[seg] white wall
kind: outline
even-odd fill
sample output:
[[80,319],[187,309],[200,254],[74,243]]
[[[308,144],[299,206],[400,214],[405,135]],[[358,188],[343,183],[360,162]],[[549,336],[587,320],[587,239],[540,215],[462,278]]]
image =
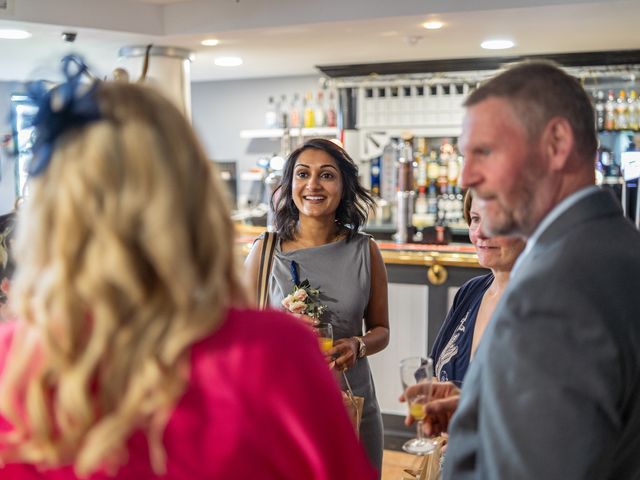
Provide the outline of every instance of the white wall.
[[[268,139],[240,139],[240,130],[263,128],[268,99],[270,95],[279,98],[282,94],[286,95],[288,104],[295,93],[302,95],[311,90],[315,95],[319,87],[319,76],[307,76],[192,83],[192,122],[210,159],[221,161],[236,161],[238,173],[256,165],[258,158],[280,152],[280,142]],[[11,211],[15,197],[14,161],[5,161],[2,165],[0,184],[0,214]],[[11,132],[10,113],[10,94],[20,91],[20,85],[12,82],[0,82],[0,139],[3,134]],[[249,185],[239,181],[238,188],[240,193],[247,193]]]
[[[192,121],[210,159],[218,161],[237,161],[237,171],[242,172],[255,165],[260,157],[280,152],[280,141],[266,139],[240,139],[240,131],[244,129],[255,129],[264,128],[268,97],[273,96],[279,98],[282,94],[286,95],[288,104],[295,92],[302,95],[311,90],[315,95],[319,87],[319,76],[301,76],[225,81],[199,82],[192,84]],[[247,192],[249,185],[239,181],[238,189],[240,194]]]

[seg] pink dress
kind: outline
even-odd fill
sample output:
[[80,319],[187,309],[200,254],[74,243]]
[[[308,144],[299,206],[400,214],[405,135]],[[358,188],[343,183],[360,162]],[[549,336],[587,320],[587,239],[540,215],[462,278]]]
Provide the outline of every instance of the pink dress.
[[[164,443],[167,455],[167,475],[161,478],[180,480],[213,479],[284,479],[352,480],[377,478],[358,442],[345,409],[336,383],[319,350],[316,338],[298,320],[276,311],[260,311],[231,309],[221,328],[192,348],[190,381],[165,430]],[[150,469],[145,436],[139,432],[133,434],[128,443],[129,461],[118,471],[117,478],[135,480],[159,478]],[[22,480],[29,479],[67,480],[76,478],[70,466],[42,472],[29,465],[8,465],[0,470],[0,479]],[[0,325],[0,376],[3,369],[15,324]],[[0,431],[7,431],[12,428],[0,415]],[[90,479],[110,478],[101,473],[95,473]]]

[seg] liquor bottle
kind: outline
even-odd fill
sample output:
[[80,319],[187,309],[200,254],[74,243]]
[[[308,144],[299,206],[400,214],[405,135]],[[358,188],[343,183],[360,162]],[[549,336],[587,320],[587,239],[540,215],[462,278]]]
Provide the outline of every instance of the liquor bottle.
[[628,106],[626,98],[626,94],[625,90],[620,90],[619,95],[616,101],[616,129],[624,129],[628,128],[628,120],[627,116],[628,110]]
[[268,104],[267,109],[265,113],[265,128],[276,128],[278,123],[277,118],[276,106],[272,95],[268,100]]
[[313,94],[309,91],[306,95],[304,102],[304,128],[311,128],[315,127],[315,119],[313,103]]
[[277,118],[277,124],[278,128],[282,128],[285,129],[289,127],[289,118],[287,104],[286,99],[286,95],[281,95],[281,100],[277,104],[276,112]]
[[596,125],[597,130],[605,130],[605,98],[603,90],[598,90],[595,95],[595,101]]
[[427,142],[426,138],[418,138],[415,159],[417,165],[416,174],[416,179],[417,187],[419,190],[422,186],[426,190],[428,183],[427,169],[428,159],[428,153]]
[[613,90],[609,90],[605,104],[605,130],[613,130],[616,128],[615,107],[616,104]]
[[379,199],[380,195],[380,184],[381,168],[382,156],[374,157],[371,161],[370,173],[371,177],[370,181],[371,183],[371,195]]
[[447,187],[446,185],[441,185],[439,188],[439,193],[437,199],[437,206],[436,225],[446,225],[446,217],[448,196],[446,191]]
[[446,187],[448,183],[448,177],[449,159],[453,152],[452,145],[445,140],[441,145],[440,150],[440,155],[438,161],[438,172],[437,185],[441,188]]
[[447,188],[447,201],[446,205],[447,211],[446,220],[447,218],[447,224],[451,224],[456,223],[456,210],[455,195],[454,186],[450,183]]
[[334,92],[332,89],[329,94],[329,106],[328,104],[326,119],[327,127],[337,127],[337,115],[335,105],[335,99]]
[[437,157],[437,153],[434,149],[430,153],[428,162],[427,167],[427,177],[429,185],[436,185],[439,173],[439,166]]
[[423,229],[433,224],[427,213],[428,204],[425,187],[420,187],[418,190],[418,194],[415,200],[414,211],[412,218],[412,224],[416,230],[416,234],[420,231],[419,238],[422,234],[422,229]]
[[449,157],[447,168],[447,172],[448,180],[449,185],[454,186],[458,183],[458,180],[462,162],[462,157],[458,156],[454,151]]
[[455,201],[456,219],[456,223],[460,224],[464,224],[464,196],[462,192],[462,188],[456,185],[455,190]]
[[636,90],[630,90],[628,100],[628,128],[634,130],[638,130],[640,127],[640,104]]
[[426,192],[426,187],[422,186],[418,190],[418,195],[416,199],[415,206],[415,213],[423,215],[428,213],[428,202]]
[[301,120],[300,107],[299,103],[300,103],[299,95],[296,93],[293,97],[290,107],[289,114],[289,123],[292,128],[297,128],[301,127]]
[[326,126],[326,118],[324,106],[324,95],[322,91],[323,90],[319,90],[317,94],[317,99],[316,104],[314,110],[314,121],[316,127],[322,127]]
[[431,225],[435,224],[436,219],[438,210],[437,205],[438,200],[437,196],[437,192],[435,184],[431,184],[428,188],[427,197],[427,213],[429,221]]

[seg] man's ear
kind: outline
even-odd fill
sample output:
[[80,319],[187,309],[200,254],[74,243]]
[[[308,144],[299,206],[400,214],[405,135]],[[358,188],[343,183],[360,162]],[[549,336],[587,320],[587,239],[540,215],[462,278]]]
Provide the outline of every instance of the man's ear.
[[574,137],[573,130],[568,120],[563,117],[553,117],[547,124],[542,135],[542,142],[543,150],[548,159],[548,164],[552,170],[559,171],[567,168],[570,157],[574,147]]

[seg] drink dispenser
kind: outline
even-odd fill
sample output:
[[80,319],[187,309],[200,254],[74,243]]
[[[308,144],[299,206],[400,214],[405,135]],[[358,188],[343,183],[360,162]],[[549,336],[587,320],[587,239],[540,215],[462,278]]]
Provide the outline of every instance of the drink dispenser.
[[413,155],[410,141],[405,141],[404,145],[401,149],[396,165],[397,192],[396,197],[397,201],[396,212],[396,223],[397,231],[394,237],[398,243],[406,243],[413,240],[413,230],[412,221],[415,192],[413,188]]
[[636,227],[640,229],[640,189],[638,185],[640,178],[640,151],[634,151],[632,152],[623,152],[621,156],[621,163],[624,181],[621,202],[625,215],[633,222]]
[[192,52],[182,48],[166,46],[126,46],[119,50],[120,63],[127,71],[131,79],[137,78],[144,74],[144,84],[157,88],[179,108],[187,118],[191,119],[191,90],[190,67]]

